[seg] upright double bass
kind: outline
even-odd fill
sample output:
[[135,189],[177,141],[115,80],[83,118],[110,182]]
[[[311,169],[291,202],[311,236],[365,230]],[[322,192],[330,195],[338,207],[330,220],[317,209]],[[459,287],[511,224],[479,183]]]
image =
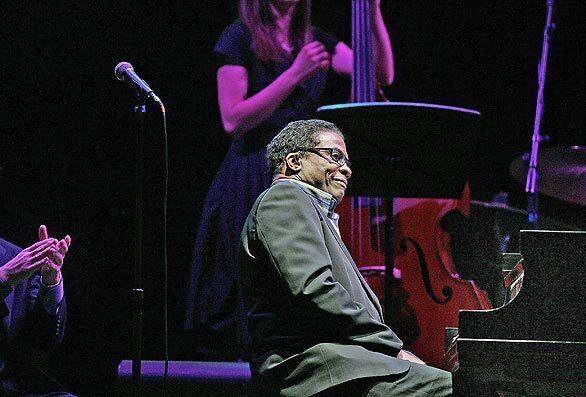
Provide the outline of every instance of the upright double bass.
[[[438,367],[444,367],[444,331],[447,326],[458,327],[458,309],[487,309],[491,307],[487,294],[472,281],[461,278],[453,262],[450,250],[450,233],[442,221],[449,213],[458,212],[466,217],[470,211],[470,195],[467,185],[460,199],[396,198],[388,200],[378,197],[347,197],[338,208],[341,216],[340,227],[342,237],[365,277],[391,316],[385,320],[402,339],[407,348],[429,364]],[[352,0],[352,46],[354,54],[354,70],[352,82],[352,99],[354,103],[373,102],[377,100],[372,38],[370,0]],[[391,297],[390,301],[385,301],[385,297]]]

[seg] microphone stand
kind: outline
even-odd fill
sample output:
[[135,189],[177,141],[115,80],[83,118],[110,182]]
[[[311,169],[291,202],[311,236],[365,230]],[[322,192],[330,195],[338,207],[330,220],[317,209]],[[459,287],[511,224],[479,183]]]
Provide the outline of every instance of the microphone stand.
[[137,103],[134,110],[138,117],[138,126],[136,136],[136,145],[137,149],[135,161],[135,226],[133,287],[132,291],[133,313],[132,344],[133,355],[132,364],[133,395],[137,397],[141,395],[141,378],[142,332],[143,300],[144,291],[142,288],[142,264],[143,196],[144,154],[145,118],[146,112],[145,95],[140,92],[137,96]]
[[555,29],[555,25],[552,20],[554,0],[547,0],[547,14],[543,40],[542,53],[538,68],[538,89],[534,127],[532,138],[532,145],[529,163],[525,190],[528,195],[528,220],[531,224],[536,225],[538,218],[538,182],[539,176],[537,164],[538,160],[539,143],[543,139],[540,133],[540,127],[543,110],[543,94],[546,76],[546,69],[551,32]]

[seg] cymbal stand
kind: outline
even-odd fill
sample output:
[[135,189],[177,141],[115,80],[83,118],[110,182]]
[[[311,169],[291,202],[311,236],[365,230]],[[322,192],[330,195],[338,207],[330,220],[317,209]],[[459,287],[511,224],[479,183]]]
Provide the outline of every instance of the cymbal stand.
[[526,182],[525,190],[528,195],[528,218],[529,222],[535,225],[538,219],[538,181],[539,177],[537,164],[538,160],[539,142],[543,140],[540,134],[540,127],[543,110],[543,93],[545,84],[548,53],[551,34],[556,27],[552,20],[554,0],[547,0],[547,14],[543,40],[542,53],[538,68],[538,89],[534,127],[532,138],[532,145]]

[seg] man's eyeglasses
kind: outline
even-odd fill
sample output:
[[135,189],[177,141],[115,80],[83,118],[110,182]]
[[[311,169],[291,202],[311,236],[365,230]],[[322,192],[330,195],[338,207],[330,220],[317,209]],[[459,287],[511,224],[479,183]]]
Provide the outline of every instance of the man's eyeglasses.
[[[335,163],[341,166],[347,165],[351,169],[351,163],[349,159],[345,157],[345,156],[339,149],[335,148],[326,148],[316,147],[314,148],[299,148],[295,150],[302,151],[314,153],[323,158],[327,161],[331,163]],[[321,154],[322,151],[328,153],[327,157]]]

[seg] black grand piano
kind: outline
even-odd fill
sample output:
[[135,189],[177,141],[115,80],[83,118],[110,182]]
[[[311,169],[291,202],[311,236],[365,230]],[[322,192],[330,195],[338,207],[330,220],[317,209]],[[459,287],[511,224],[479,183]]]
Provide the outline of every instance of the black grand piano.
[[503,305],[493,310],[461,310],[459,316],[459,329],[447,330],[447,363],[453,374],[454,396],[517,396],[521,395],[554,396],[586,396],[586,341],[584,291],[586,284],[585,274],[586,260],[586,232],[521,230],[519,248],[521,261],[511,268],[505,279],[506,295]]

